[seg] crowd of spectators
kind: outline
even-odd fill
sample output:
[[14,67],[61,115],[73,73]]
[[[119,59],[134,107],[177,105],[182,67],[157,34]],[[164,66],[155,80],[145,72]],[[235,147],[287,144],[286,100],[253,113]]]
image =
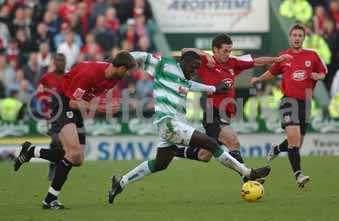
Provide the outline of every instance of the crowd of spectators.
[[[147,0],[50,0],[0,0],[0,98],[4,98],[14,94],[19,101],[27,103],[37,87],[39,80],[43,74],[52,69],[51,62],[54,53],[59,52],[66,55],[66,70],[71,68],[76,63],[85,60],[104,60],[120,50],[135,50],[153,52],[154,48],[152,37],[153,30],[151,9]],[[135,73],[123,83],[140,91],[139,95],[146,96],[136,98],[135,103],[153,96],[148,90],[151,80],[140,73]]]

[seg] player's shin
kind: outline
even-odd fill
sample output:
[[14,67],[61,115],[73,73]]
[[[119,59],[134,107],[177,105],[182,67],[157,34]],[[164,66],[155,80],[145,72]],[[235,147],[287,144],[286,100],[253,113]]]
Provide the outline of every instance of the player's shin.
[[155,172],[155,160],[149,160],[143,162],[133,169],[123,176],[120,182],[121,187],[124,188],[127,184],[140,180],[146,176],[154,172]]
[[251,170],[237,160],[228,153],[219,147],[218,148],[217,150],[213,152],[213,155],[215,158],[217,160],[222,164],[227,167],[239,173],[244,176],[249,176],[251,171]]
[[57,162],[63,159],[65,153],[63,149],[59,148],[60,149],[49,149],[37,147],[34,147],[34,152],[33,156],[37,158],[41,158],[52,162]]
[[49,189],[48,193],[44,200],[47,204],[57,199],[58,196],[64,184],[67,179],[69,173],[72,168],[72,163],[66,159],[64,158],[63,160],[59,161],[56,167],[55,175],[51,185]]

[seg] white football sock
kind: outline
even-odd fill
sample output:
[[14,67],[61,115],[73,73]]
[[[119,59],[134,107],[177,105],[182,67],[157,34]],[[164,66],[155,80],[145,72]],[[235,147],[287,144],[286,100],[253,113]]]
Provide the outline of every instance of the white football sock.
[[34,149],[34,157],[35,157],[39,158],[40,156],[40,151],[42,148],[35,146]]
[[128,184],[139,180],[152,173],[148,165],[148,161],[144,161],[135,168],[133,169],[123,176],[120,182],[121,187],[123,188]]
[[228,153],[225,151],[218,157],[214,157],[225,166],[232,169],[241,174],[245,176],[249,176],[251,171],[252,170],[248,168],[243,164],[239,162]]

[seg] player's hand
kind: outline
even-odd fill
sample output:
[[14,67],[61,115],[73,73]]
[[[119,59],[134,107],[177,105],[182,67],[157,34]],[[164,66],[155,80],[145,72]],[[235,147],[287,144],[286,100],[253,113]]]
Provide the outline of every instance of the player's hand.
[[254,85],[260,82],[258,77],[252,77],[250,81],[250,84]]
[[106,113],[106,108],[107,110],[106,105],[102,104],[99,104],[97,108],[97,112],[102,113]]
[[213,68],[214,67],[216,62],[215,61],[212,55],[208,54],[206,56],[207,61],[207,65],[209,68]]
[[178,90],[181,95],[187,95],[187,94],[189,91],[189,89],[185,87],[179,86]]
[[311,75],[311,79],[316,81],[324,79],[324,75],[319,73],[312,72]]
[[292,56],[288,54],[282,54],[284,55],[280,55],[280,56],[275,58],[274,61],[274,62],[281,63],[279,62],[289,61],[293,59],[293,56]]

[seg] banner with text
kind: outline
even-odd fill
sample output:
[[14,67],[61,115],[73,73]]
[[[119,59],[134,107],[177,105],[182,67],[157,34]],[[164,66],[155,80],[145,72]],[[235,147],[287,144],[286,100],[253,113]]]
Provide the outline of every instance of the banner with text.
[[[140,136],[136,137],[124,136],[120,136],[116,137],[90,137],[88,140],[88,146],[86,154],[86,158],[89,160],[126,160],[133,159],[144,160],[152,158],[155,156],[157,147],[158,137],[154,136]],[[238,135],[241,143],[241,152],[244,157],[263,157],[267,155],[272,143],[278,143],[285,139],[283,135],[269,134],[252,134],[248,135]],[[306,136],[301,153],[301,154],[306,156],[315,155],[334,155],[339,156],[339,141],[336,134],[310,134]]]
[[150,0],[154,15],[162,32],[167,33],[194,33],[239,32],[269,32],[269,0],[211,0],[207,1],[195,0]]

